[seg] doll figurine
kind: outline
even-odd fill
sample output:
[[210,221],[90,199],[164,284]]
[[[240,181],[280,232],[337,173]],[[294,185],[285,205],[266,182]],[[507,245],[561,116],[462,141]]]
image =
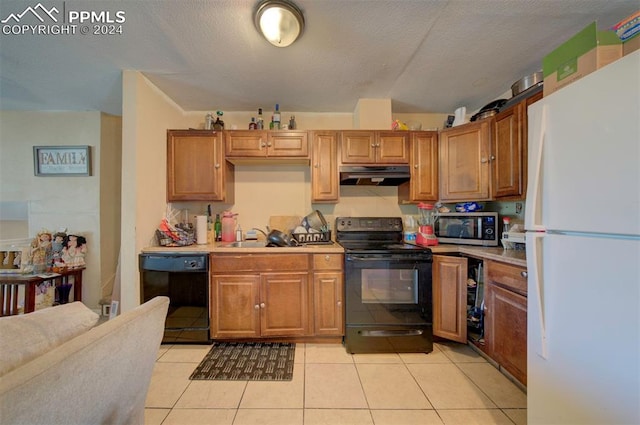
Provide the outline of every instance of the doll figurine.
[[73,235],[68,235],[65,241],[65,245],[62,251],[62,258],[66,266],[73,268],[82,267],[86,265],[84,257],[87,251],[86,240],[83,236]]
[[37,234],[31,245],[31,253],[33,268],[38,272],[45,271],[51,263],[52,257],[51,238],[52,240],[51,233],[44,230]]
[[52,244],[52,263],[54,267],[60,267],[64,266],[64,261],[62,258],[62,253],[65,246],[65,239],[67,236],[67,234],[63,232],[58,232],[54,234]]

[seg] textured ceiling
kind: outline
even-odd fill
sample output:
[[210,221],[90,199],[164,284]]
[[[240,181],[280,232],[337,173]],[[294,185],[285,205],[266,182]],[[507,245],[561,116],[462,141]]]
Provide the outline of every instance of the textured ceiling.
[[[352,112],[359,98],[391,98],[394,112],[450,112],[464,104],[472,112],[510,89],[512,82],[541,68],[542,57],[595,19],[603,30],[640,8],[639,0],[295,0],[306,18],[306,28],[301,38],[289,48],[274,48],[258,35],[251,16],[258,0],[125,1],[39,1],[45,9],[58,8],[60,18],[72,11],[108,11],[113,20],[121,10],[126,17],[121,34],[109,35],[50,35],[0,34],[0,109],[53,110],[96,110],[121,115],[121,70],[138,70],[187,111],[214,110],[245,111],[280,103],[285,110],[304,112]],[[38,0],[26,1],[0,0],[0,21],[22,12],[29,6],[36,7]],[[42,23],[31,13],[21,16],[19,25]],[[1,26],[18,24],[12,18]]]

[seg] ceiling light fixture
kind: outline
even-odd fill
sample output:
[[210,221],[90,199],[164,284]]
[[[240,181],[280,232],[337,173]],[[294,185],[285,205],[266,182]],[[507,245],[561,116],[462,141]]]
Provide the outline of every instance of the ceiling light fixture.
[[255,12],[254,21],[256,27],[271,44],[277,47],[287,47],[297,40],[303,31],[305,25],[303,14],[297,6],[288,0],[264,0],[259,3]]

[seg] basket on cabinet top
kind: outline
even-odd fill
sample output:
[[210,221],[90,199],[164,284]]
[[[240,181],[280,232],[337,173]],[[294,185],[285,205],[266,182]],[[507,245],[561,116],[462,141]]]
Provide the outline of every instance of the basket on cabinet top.
[[189,231],[178,228],[176,228],[175,231],[169,232],[158,229],[156,231],[156,237],[160,246],[166,246],[170,247],[185,246],[191,245],[195,243],[195,230],[189,230]]

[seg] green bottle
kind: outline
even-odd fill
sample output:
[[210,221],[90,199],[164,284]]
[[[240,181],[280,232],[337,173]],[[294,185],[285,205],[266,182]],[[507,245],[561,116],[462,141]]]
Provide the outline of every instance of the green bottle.
[[222,115],[223,117],[223,112],[221,111],[217,111],[216,113],[217,117],[216,121],[214,123],[214,129],[220,131],[224,130],[224,121],[221,120]]
[[215,220],[214,227],[215,241],[221,241],[222,239],[222,225],[219,214],[216,214],[216,218]]

